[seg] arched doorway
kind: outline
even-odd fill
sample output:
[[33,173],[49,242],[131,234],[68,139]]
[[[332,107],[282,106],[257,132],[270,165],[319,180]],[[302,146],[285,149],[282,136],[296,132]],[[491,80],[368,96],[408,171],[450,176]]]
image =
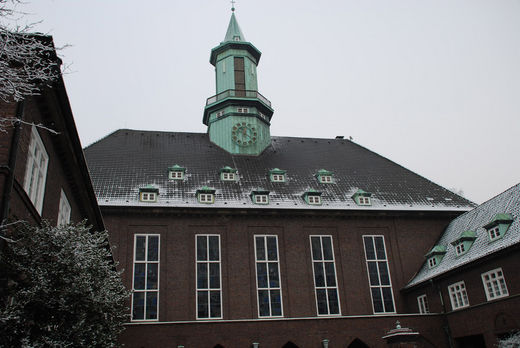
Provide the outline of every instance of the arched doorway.
[[222,345],[218,344],[213,347],[214,348],[224,348]]
[[362,341],[360,339],[356,338],[348,345],[348,348],[369,348],[369,346],[367,345]]
[[299,347],[290,341],[286,343],[282,348],[299,348]]

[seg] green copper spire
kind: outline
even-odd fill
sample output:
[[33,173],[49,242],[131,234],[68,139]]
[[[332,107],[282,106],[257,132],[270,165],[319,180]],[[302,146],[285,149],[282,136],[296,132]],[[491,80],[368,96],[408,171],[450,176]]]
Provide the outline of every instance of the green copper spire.
[[236,41],[240,41],[244,42],[246,41],[244,36],[239,26],[235,16],[234,12],[233,12],[229,23],[225,38],[223,42]]

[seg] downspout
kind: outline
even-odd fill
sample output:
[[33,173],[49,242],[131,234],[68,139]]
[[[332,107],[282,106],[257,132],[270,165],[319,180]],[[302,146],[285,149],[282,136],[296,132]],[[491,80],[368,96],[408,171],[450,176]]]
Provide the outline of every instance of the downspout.
[[447,313],[445,304],[443,299],[442,292],[438,284],[434,284],[434,283],[433,279],[430,279],[430,283],[432,287],[436,290],[439,296],[442,309],[443,327],[447,343],[449,348],[454,348],[453,340],[452,336],[451,331],[447,317]]

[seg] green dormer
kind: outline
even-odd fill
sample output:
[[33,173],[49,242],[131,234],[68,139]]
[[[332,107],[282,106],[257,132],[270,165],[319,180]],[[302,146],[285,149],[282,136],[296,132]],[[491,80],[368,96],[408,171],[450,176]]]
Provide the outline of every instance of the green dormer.
[[172,180],[183,180],[186,170],[186,168],[182,167],[177,164],[174,165],[168,168],[168,178]]
[[309,189],[311,190],[306,191],[302,196],[305,202],[310,205],[322,205],[321,196],[322,193],[313,189]]
[[492,221],[487,224],[483,227],[487,230],[490,241],[493,241],[501,238],[505,235],[513,221],[513,215],[506,213],[499,213],[501,214],[496,214]]
[[197,199],[199,203],[208,204],[213,204],[215,201],[215,194],[216,190],[207,186],[203,186],[203,187],[197,190],[196,193]]
[[352,197],[356,204],[362,206],[371,206],[371,196],[372,194],[361,189],[359,189]]
[[159,189],[153,185],[149,184],[139,189],[139,200],[142,202],[156,202],[159,194]]
[[258,92],[257,69],[261,53],[255,46],[246,40],[233,11],[224,40],[211,51],[210,62],[215,67],[216,81],[216,95],[208,98],[204,110],[203,123],[208,126],[208,132],[210,141],[232,154],[252,155],[257,156],[270,144],[270,123],[273,112],[270,101]]
[[269,177],[271,182],[285,182],[286,180],[286,171],[278,168],[274,168],[269,171]]
[[435,245],[425,256],[428,261],[428,265],[430,269],[436,267],[441,262],[443,258],[446,253],[446,246],[439,245]]
[[250,195],[253,203],[258,204],[265,205],[269,204],[269,191],[261,188],[260,188],[253,190]]
[[220,177],[222,181],[236,181],[238,176],[237,177],[237,172],[238,172],[236,168],[232,168],[228,166],[226,166],[220,169]]
[[333,183],[333,172],[323,169],[321,169],[317,171],[315,175],[319,183]]
[[477,237],[475,231],[473,231],[467,230],[469,231],[464,231],[460,236],[459,238],[452,242],[451,243],[455,248],[455,250],[456,256],[460,256],[468,252]]

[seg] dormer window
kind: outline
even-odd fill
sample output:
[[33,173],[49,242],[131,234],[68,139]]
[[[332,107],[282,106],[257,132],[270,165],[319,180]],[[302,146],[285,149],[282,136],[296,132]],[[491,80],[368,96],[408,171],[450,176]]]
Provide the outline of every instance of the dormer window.
[[320,205],[322,204],[321,197],[321,192],[319,192],[314,190],[310,190],[306,192],[305,192],[303,196],[304,199],[307,204],[312,205]]
[[258,189],[251,192],[251,196],[253,203],[257,204],[261,204],[265,205],[269,204],[269,191],[267,191],[263,189]]
[[156,202],[158,197],[159,191],[159,189],[152,185],[148,185],[144,187],[139,189],[139,200],[142,202]]
[[356,204],[360,206],[371,206],[371,196],[372,194],[361,189],[359,189],[352,197]]
[[441,262],[443,258],[446,253],[446,247],[441,245],[436,245],[424,256],[429,259],[428,260],[428,266],[430,269],[436,267]]
[[241,40],[240,36],[233,36],[233,41],[241,41]]
[[468,252],[474,242],[476,238],[476,233],[473,231],[464,231],[459,238],[451,243],[455,248],[455,252],[457,256],[460,256]]
[[182,167],[177,164],[168,168],[168,173],[169,171],[168,178],[171,180],[183,180],[186,169],[187,168]]
[[327,184],[335,182],[333,180],[333,173],[324,169],[320,169],[316,174],[316,176],[318,180],[318,182],[323,183],[327,183]]
[[488,236],[490,241],[494,241],[501,238],[505,235],[511,224],[513,220],[513,216],[510,214],[503,213],[499,214],[496,214],[492,221],[483,227],[487,230]]
[[237,112],[240,113],[249,113],[249,108],[247,108],[239,107],[238,109],[237,107]]
[[213,204],[215,201],[215,189],[210,188],[206,186],[205,186],[200,189],[196,191],[197,199],[199,203],[208,204]]
[[269,171],[270,182],[285,182],[286,180],[286,172],[287,171],[276,168],[275,168]]
[[237,177],[237,169],[226,166],[220,170],[220,177],[222,181],[236,181]]

